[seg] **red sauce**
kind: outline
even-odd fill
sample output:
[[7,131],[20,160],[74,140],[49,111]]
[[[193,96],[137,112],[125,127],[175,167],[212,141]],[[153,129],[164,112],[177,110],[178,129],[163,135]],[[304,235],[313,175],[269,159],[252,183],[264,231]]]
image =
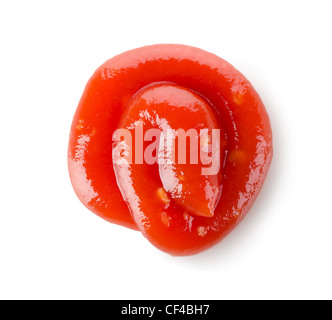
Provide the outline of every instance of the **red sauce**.
[[[200,252],[216,244],[236,226],[250,209],[262,186],[272,157],[272,137],[269,119],[261,99],[247,79],[226,61],[212,54],[197,48],[180,45],[155,45],[136,49],[123,53],[109,60],[97,69],[86,86],[73,120],[70,137],[68,159],[71,181],[78,197],[87,208],[108,221],[141,231],[148,240],[158,248],[173,255],[188,255]],[[138,163],[142,156],[139,150],[147,150],[155,141],[143,141],[138,133],[144,134],[151,129],[157,129],[165,133],[167,129],[177,130],[181,128],[185,131],[195,128],[196,132],[203,128],[220,130],[219,154],[219,171],[208,175],[202,174],[203,163],[176,163],[172,165],[153,163]],[[123,128],[128,129],[136,146],[132,150],[133,163],[124,165],[115,163],[124,156],[123,152],[116,153],[118,147],[130,143],[129,138],[119,142],[112,142],[114,131]],[[203,135],[198,135],[199,151],[212,140]],[[188,160],[191,155],[190,150],[185,150]],[[174,150],[174,159],[178,156],[179,151]],[[157,138],[154,145],[160,144]]]

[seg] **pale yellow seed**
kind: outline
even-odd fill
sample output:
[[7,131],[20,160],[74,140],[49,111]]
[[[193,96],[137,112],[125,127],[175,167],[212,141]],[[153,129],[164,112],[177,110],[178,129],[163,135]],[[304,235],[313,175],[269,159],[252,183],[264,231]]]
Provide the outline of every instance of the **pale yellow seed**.
[[202,135],[200,138],[200,146],[203,147],[208,147],[209,145],[209,136],[207,135]]
[[245,160],[246,156],[245,152],[244,152],[240,150],[233,150],[229,152],[228,157],[227,156],[228,161],[235,163],[236,162],[240,162]]
[[179,175],[178,177],[179,181],[184,181],[185,179],[183,175]]
[[244,101],[244,95],[240,92],[235,92],[233,95],[233,100],[237,105],[241,105]]
[[198,236],[203,237],[207,234],[207,231],[205,227],[203,226],[199,226],[197,229]]
[[167,227],[169,227],[170,223],[170,218],[166,212],[161,212],[160,218],[161,216],[161,222]]
[[157,195],[162,202],[166,205],[168,205],[170,202],[170,200],[164,188],[159,188],[157,191]]
[[80,130],[84,128],[84,121],[83,120],[79,120],[79,122],[77,126],[76,127],[77,130]]

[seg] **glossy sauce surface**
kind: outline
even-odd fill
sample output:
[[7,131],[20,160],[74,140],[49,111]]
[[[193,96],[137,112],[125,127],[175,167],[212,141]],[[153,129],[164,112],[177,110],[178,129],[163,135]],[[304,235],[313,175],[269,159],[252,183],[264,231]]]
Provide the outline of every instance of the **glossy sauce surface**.
[[[87,84],[73,120],[70,138],[68,158],[70,176],[75,190],[81,201],[92,211],[109,221],[140,230],[151,243],[160,249],[173,255],[186,255],[198,253],[217,243],[233,229],[245,215],[260,191],[272,157],[272,136],[268,116],[258,95],[247,79],[226,61],[201,49],[179,45],[155,45],[129,51],[111,59],[98,68]],[[202,164],[179,164],[172,166],[145,163],[126,166],[113,165],[112,153],[116,147],[112,142],[112,135],[117,128],[126,128],[133,131],[142,123],[145,131],[152,128],[165,129],[216,128],[221,130],[220,149],[220,170],[218,174],[209,176],[200,175]],[[200,145],[204,145],[205,139],[200,139]]]

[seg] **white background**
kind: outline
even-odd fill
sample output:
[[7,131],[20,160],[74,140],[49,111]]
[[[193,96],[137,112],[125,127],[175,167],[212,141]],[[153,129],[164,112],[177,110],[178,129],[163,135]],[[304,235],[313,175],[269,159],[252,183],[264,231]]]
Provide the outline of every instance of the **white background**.
[[[267,299],[332,299],[332,267],[332,187],[331,117],[332,113],[332,36],[331,1],[130,1],[1,1],[0,7],[0,121],[1,152],[0,163],[0,299]],[[106,60],[128,49],[155,43],[180,43],[196,46],[219,55],[230,62],[250,80],[263,99],[271,119],[274,137],[274,157],[266,183],[254,206],[245,219],[230,235],[214,248],[197,256],[174,258],[155,249],[138,233],[106,222],[89,212],[76,198],[67,173],[66,154],[71,120],[86,82],[96,68]]]

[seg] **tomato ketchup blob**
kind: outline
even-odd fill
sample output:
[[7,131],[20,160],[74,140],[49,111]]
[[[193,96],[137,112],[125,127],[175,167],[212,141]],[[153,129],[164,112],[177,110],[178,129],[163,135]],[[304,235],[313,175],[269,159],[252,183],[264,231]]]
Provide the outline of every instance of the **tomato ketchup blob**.
[[176,256],[193,255],[208,249],[224,238],[244,217],[260,192],[272,158],[272,133],[267,112],[259,96],[248,80],[230,64],[216,55],[197,48],[181,45],[152,45],[125,52],[107,61],[96,70],[86,85],[72,122],[68,153],[68,163],[71,182],[78,197],[87,208],[107,221],[140,231],[158,249]]

